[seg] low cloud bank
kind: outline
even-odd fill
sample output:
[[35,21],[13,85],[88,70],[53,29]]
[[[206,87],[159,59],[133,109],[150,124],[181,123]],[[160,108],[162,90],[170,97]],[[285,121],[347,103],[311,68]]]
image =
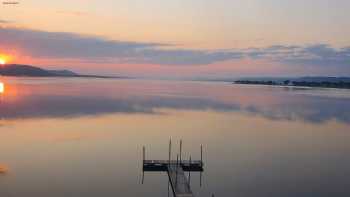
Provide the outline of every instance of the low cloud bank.
[[[330,66],[348,69],[350,65],[350,47],[336,48],[326,44],[319,44],[299,46],[297,45],[278,45],[262,48],[235,49],[215,50],[173,49],[164,49],[164,46],[172,46],[166,43],[131,42],[111,40],[95,36],[88,36],[71,33],[57,32],[49,32],[36,30],[15,28],[8,28],[0,27],[0,49],[4,50],[9,49],[15,49],[26,55],[36,58],[69,59],[74,59],[95,62],[145,64],[170,65],[176,66],[195,65],[207,65],[230,60],[251,59],[265,59],[290,65]],[[0,20],[1,24],[7,21]]]

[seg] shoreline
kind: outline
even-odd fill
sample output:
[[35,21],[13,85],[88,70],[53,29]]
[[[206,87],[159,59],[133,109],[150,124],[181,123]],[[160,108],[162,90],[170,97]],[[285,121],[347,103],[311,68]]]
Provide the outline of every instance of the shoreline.
[[[266,86],[276,87],[293,88],[313,88],[326,89],[343,90],[350,90],[350,85],[349,87],[335,86],[331,86],[313,85],[305,85],[305,83],[304,83],[301,85],[286,84],[276,83],[256,83],[251,82],[247,83],[237,82],[233,82],[233,84],[238,85],[249,85]],[[315,83],[314,81],[313,83]],[[327,83],[329,83],[328,81]]]

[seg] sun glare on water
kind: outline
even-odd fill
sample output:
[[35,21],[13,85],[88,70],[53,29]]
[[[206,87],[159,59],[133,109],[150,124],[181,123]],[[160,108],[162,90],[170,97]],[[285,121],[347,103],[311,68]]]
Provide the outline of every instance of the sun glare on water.
[[5,86],[3,82],[0,82],[0,94],[4,93],[5,91]]

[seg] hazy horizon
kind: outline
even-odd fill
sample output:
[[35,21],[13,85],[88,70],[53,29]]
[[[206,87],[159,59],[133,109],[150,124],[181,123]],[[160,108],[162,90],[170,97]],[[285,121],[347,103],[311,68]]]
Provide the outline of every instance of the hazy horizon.
[[[186,77],[178,76],[173,77],[169,76],[151,76],[127,75],[117,75],[109,73],[101,74],[95,73],[93,72],[87,73],[83,71],[81,72],[76,72],[75,70],[71,69],[63,69],[66,67],[62,66],[50,66],[49,71],[51,70],[60,71],[64,71],[64,70],[73,72],[80,75],[86,75],[106,77],[114,77],[118,78],[120,77],[140,79],[148,79],[153,80],[151,79],[168,80],[206,80],[213,81],[211,80],[226,81],[231,81],[233,80],[249,78],[254,79],[289,79],[309,77],[313,77],[318,78],[316,77],[345,78],[350,78],[350,75],[294,75],[280,75],[276,76],[268,75],[249,75],[233,76],[235,75],[227,76],[206,75],[198,76],[184,76]],[[44,66],[31,65],[25,64],[6,64],[9,65],[17,65],[32,66],[37,68],[46,69]],[[24,76],[17,76],[18,77],[26,77]],[[16,77],[16,76],[12,76],[12,77]]]

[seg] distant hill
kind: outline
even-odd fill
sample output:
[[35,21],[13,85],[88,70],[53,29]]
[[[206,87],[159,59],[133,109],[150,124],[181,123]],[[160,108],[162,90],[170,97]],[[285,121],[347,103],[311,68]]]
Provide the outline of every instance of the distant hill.
[[7,64],[7,65],[0,66],[0,74],[6,76],[23,76],[42,77],[62,76],[76,76],[79,75],[71,71],[63,70],[46,70],[41,68],[28,65],[11,64]]
[[78,74],[69,70],[46,70],[48,71],[52,74],[60,76],[72,76],[70,77],[78,76]]
[[27,77],[81,77],[102,78],[122,78],[120,77],[101,76],[97,75],[81,75],[69,70],[48,70],[44,69],[34,66],[29,65],[11,64],[5,64],[7,65],[0,66],[0,75],[6,76]]

